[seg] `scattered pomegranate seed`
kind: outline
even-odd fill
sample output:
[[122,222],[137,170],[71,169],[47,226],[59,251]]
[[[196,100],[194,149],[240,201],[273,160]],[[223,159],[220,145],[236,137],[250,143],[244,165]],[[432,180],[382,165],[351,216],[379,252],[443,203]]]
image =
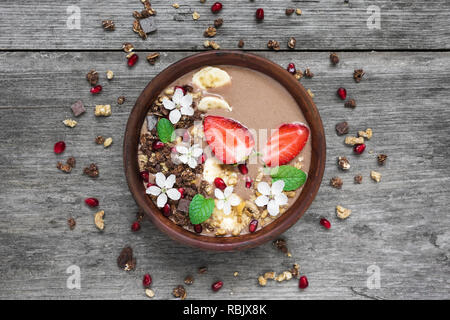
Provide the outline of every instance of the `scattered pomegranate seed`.
[[182,198],[184,198],[184,194],[185,190],[184,188],[178,188],[179,193],[180,191],[181,197]]
[[149,173],[146,171],[142,171],[141,173],[140,171],[141,178],[142,178],[144,182],[148,182],[149,180]]
[[345,100],[347,95],[346,89],[341,87],[339,89],[338,87],[337,93],[339,97],[343,100]]
[[137,54],[134,54],[132,55],[128,58],[127,63],[129,67],[133,67],[135,65],[139,58]]
[[201,164],[204,164],[206,160],[206,158],[205,154],[202,154],[201,158],[200,159]]
[[309,284],[306,276],[301,276],[299,280],[299,287],[300,289],[304,289],[308,287]]
[[249,225],[249,231],[250,233],[254,233],[256,231],[258,224],[258,220],[255,220],[255,219],[251,221]]
[[241,174],[245,175],[248,174],[248,167],[244,164],[240,164],[239,163],[238,168],[241,173]]
[[97,207],[99,204],[99,200],[95,198],[87,198],[86,197],[85,202],[89,207]]
[[168,203],[166,204],[165,205],[162,210],[163,210],[163,215],[167,217],[169,217],[171,214],[171,209],[169,204]]
[[331,224],[327,219],[323,218],[320,220],[320,224],[327,229],[330,229],[331,228]]
[[201,233],[202,231],[202,226],[201,224],[198,224],[194,225],[194,231],[197,233]]
[[66,145],[64,141],[60,141],[56,143],[55,142],[54,149],[54,153],[56,154],[60,154],[65,151]]
[[261,20],[265,19],[264,18],[264,10],[262,8],[258,8],[256,11],[256,19]]
[[181,89],[183,93],[184,96],[186,93],[186,91],[184,87],[180,86],[175,86],[174,88],[175,92],[177,89]]
[[152,278],[151,278],[150,274],[145,274],[143,278],[143,286],[146,288],[150,286],[152,282]]
[[223,281],[218,281],[212,284],[212,290],[216,292],[221,289],[223,285]]
[[287,69],[288,72],[292,74],[295,74],[296,72],[296,68],[294,63],[289,63]]
[[164,143],[160,141],[155,141],[154,143],[153,141],[152,148],[155,151],[160,149],[164,147]]
[[218,13],[222,8],[223,7],[221,3],[219,2],[215,2],[211,7],[211,11],[214,13]]
[[253,180],[249,177],[246,177],[245,186],[247,188],[251,188]]
[[217,177],[216,179],[215,177],[214,183],[217,188],[221,190],[223,190],[227,187],[223,179],[219,177]]
[[131,229],[134,232],[139,231],[141,227],[139,222],[137,221],[136,221],[132,224]]
[[102,86],[100,85],[99,85],[92,87],[90,90],[91,93],[93,94],[97,94],[101,92],[102,90]]
[[364,144],[358,144],[360,145],[355,145],[353,149],[356,154],[362,154],[364,151],[366,147],[366,145]]

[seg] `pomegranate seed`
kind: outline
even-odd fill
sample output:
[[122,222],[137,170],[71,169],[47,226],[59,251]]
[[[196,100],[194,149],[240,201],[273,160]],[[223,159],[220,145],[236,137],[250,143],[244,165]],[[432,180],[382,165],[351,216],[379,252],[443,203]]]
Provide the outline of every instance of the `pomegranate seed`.
[[287,69],[288,72],[292,74],[295,74],[296,72],[296,68],[294,63],[289,63]]
[[217,177],[216,179],[215,177],[214,183],[217,188],[221,190],[223,190],[227,187],[223,179],[219,177]]
[[136,221],[132,224],[131,229],[134,232],[139,231],[141,227],[139,222],[137,221]]
[[102,91],[102,87],[101,85],[97,85],[97,86],[91,88],[90,91],[93,94],[97,94],[101,92]]
[[218,281],[212,284],[212,290],[216,292],[221,289],[223,285],[223,281]]
[[366,147],[366,145],[364,144],[358,144],[360,145],[355,145],[353,150],[355,150],[353,151],[357,154],[362,154],[364,151]]
[[249,231],[250,233],[254,233],[256,231],[258,224],[258,220],[255,220],[255,219],[251,221],[249,225]]
[[171,209],[169,204],[165,204],[165,206],[163,208],[163,215],[167,217],[169,217],[171,214]]
[[127,63],[129,67],[133,67],[135,65],[139,58],[137,54],[134,54],[132,55],[128,58]]
[[201,158],[200,159],[201,164],[204,164],[206,160],[206,158],[205,154],[202,154]]
[[238,168],[241,173],[241,174],[245,175],[248,174],[248,167],[244,164],[240,164],[239,163]]
[[178,188],[179,193],[180,191],[181,197],[182,198],[184,198],[184,194],[185,190],[184,188]]
[[55,142],[54,149],[55,154],[60,154],[65,151],[66,145],[64,141],[60,141],[56,143]]
[[144,182],[148,182],[149,180],[149,173],[146,171],[142,171],[141,173],[140,171],[141,178],[142,178]]
[[327,229],[330,229],[331,228],[331,224],[327,219],[323,218],[320,220],[320,224]]
[[184,96],[186,93],[186,91],[184,87],[180,86],[175,86],[174,88],[174,92],[175,91],[178,89],[182,90]]
[[190,140],[190,135],[188,131],[186,131],[185,133],[184,131],[183,137],[183,141],[185,142],[189,142]]
[[306,276],[301,276],[299,280],[299,287],[300,289],[304,289],[308,287],[309,284]]
[[221,3],[219,2],[215,2],[211,7],[211,11],[214,13],[218,13],[222,8],[223,7]]
[[265,19],[264,18],[264,10],[262,8],[258,8],[256,11],[256,19],[261,20]]
[[338,87],[337,93],[339,97],[343,100],[345,100],[347,95],[346,89],[341,87],[339,89]]
[[202,226],[201,224],[198,224],[194,225],[194,231],[197,233],[201,233],[202,231]]
[[155,151],[160,149],[164,147],[164,143],[160,141],[155,141],[154,143],[153,141],[152,148]]
[[149,274],[145,274],[143,278],[143,286],[146,288],[150,286],[152,282],[152,279],[150,275]]
[[99,204],[99,200],[95,198],[87,198],[86,197],[85,202],[89,207],[97,207]]
[[251,178],[247,177],[246,176],[245,187],[247,188],[251,188],[253,181]]
[[149,182],[149,184],[148,182],[146,187],[148,188],[154,185],[154,184]]

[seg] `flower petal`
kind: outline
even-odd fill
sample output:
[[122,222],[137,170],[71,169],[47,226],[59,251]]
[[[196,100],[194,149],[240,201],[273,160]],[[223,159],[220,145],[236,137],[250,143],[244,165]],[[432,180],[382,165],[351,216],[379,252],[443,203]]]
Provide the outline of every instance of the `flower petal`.
[[271,192],[270,185],[269,187],[268,183],[264,182],[261,182],[259,183],[257,188],[260,193],[264,195],[270,195],[270,190]]
[[178,158],[181,162],[185,164],[188,163],[189,159],[189,157],[188,156],[183,154],[184,155],[179,155]]
[[231,212],[231,206],[229,202],[227,201],[224,202],[223,212],[225,215],[229,215]]
[[192,148],[192,153],[191,151],[192,156],[196,158],[200,157],[203,153],[203,149],[199,147],[196,145],[195,144]]
[[166,191],[168,197],[173,200],[179,200],[181,197],[181,193],[176,189],[174,188],[172,188]]
[[227,198],[233,193],[233,189],[235,189],[231,186],[227,186],[224,190],[224,193],[223,191],[225,198]]
[[181,117],[181,114],[179,110],[175,109],[171,111],[169,115],[169,120],[170,120],[172,124],[177,124]]
[[158,196],[157,201],[157,206],[161,208],[164,207],[164,206],[167,202],[167,195],[164,193],[162,193]]
[[224,206],[225,201],[222,199],[220,201],[219,199],[216,203],[216,205],[217,209],[222,210]]
[[272,183],[271,191],[272,195],[276,195],[281,194],[285,185],[285,184],[283,180],[278,180]]
[[214,192],[215,192],[215,197],[218,199],[222,199],[222,201],[225,197],[223,193],[220,189],[216,188]]
[[172,97],[172,101],[176,104],[180,104],[181,100],[183,97],[183,90],[179,88],[177,89],[176,89]]
[[192,107],[188,106],[185,106],[180,109],[181,114],[189,116],[192,116],[194,113],[194,109]]
[[275,200],[270,200],[267,205],[267,209],[269,213],[271,216],[275,216],[279,214],[279,207],[276,203]]
[[162,102],[165,109],[169,110],[173,110],[175,107],[175,103],[172,101],[166,98],[164,98]]
[[163,188],[165,187],[166,179],[165,175],[163,173],[159,172],[155,174],[155,181],[158,187]]
[[240,204],[241,203],[241,199],[235,194],[231,194],[229,198],[228,199],[229,202],[232,206],[236,206]]
[[192,157],[190,157],[187,162],[187,164],[188,164],[190,168],[195,169],[198,163],[196,159]]
[[268,196],[262,195],[257,198],[256,197],[255,203],[257,206],[262,207],[268,204],[269,200]]
[[186,146],[185,146],[180,145],[176,146],[176,151],[181,154],[186,154],[190,151],[189,150]]
[[151,187],[147,188],[146,193],[154,196],[158,196],[161,192],[161,189],[159,187],[155,186],[149,186]]
[[288,202],[288,198],[284,193],[280,193],[282,194],[275,195],[274,199],[277,205],[280,206],[286,205]]
[[180,101],[180,105],[183,107],[190,107],[192,104],[193,100],[192,95],[188,94],[187,94],[183,96]]
[[176,180],[176,176],[173,174],[171,174],[166,180],[165,184],[165,188],[172,188]]

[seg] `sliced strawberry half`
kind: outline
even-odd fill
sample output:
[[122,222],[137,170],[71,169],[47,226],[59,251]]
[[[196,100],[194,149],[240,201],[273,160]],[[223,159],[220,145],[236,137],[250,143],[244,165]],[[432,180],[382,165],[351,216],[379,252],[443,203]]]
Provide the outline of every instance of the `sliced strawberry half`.
[[272,135],[265,148],[263,160],[267,166],[272,167],[288,163],[298,155],[304,147],[309,137],[309,128],[303,124],[297,123],[287,123],[281,125]]
[[212,151],[219,160],[226,164],[233,164],[242,161],[249,156],[255,144],[253,136],[247,128],[235,120],[218,116],[206,116],[204,119],[204,133],[207,142]]

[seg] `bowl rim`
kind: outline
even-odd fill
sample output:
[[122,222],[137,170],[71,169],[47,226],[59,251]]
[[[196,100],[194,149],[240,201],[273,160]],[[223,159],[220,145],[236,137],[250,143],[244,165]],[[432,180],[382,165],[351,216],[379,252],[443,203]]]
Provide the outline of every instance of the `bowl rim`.
[[[311,97],[297,79],[276,63],[260,56],[240,51],[219,50],[221,51],[208,51],[188,56],[168,66],[150,81],[141,93],[130,113],[126,127],[123,145],[123,157],[126,180],[131,193],[137,204],[157,227],[171,238],[183,244],[206,250],[221,251],[231,251],[247,249],[257,246],[274,239],[296,223],[303,215],[310,206],[318,191],[323,177],[326,157],[326,144],[324,130],[320,115]],[[203,236],[184,229],[162,215],[160,211],[146,194],[140,178],[137,156],[140,133],[145,117],[151,104],[165,88],[183,75],[198,68],[219,65],[230,65],[243,67],[262,72],[282,85],[296,101],[304,115],[310,129],[310,136],[312,148],[311,165],[308,174],[308,178],[298,198],[283,215],[254,233],[237,236],[225,237]]]

